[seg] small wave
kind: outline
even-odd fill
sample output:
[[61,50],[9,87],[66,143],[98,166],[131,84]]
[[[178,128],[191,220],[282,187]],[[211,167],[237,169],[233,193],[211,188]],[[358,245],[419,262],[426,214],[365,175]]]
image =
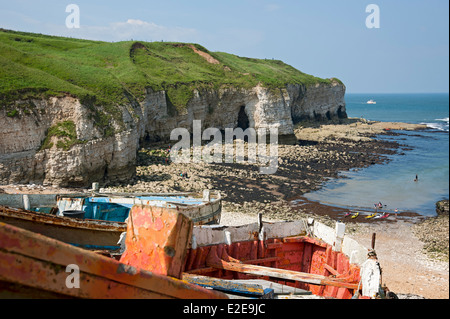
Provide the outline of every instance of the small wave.
[[449,117],[445,118],[439,119],[434,119],[437,121],[441,121],[449,123]]
[[429,128],[442,131],[449,131],[449,124],[437,123],[419,123],[422,124],[427,125]]

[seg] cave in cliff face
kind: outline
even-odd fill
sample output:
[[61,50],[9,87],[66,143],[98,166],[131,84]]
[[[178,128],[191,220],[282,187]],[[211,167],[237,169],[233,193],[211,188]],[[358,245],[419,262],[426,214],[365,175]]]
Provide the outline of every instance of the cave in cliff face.
[[339,108],[337,112],[337,114],[340,119],[344,119],[348,117],[347,113],[346,112],[345,107],[341,106],[339,106]]
[[238,120],[237,127],[242,128],[240,129],[246,130],[248,127],[249,129],[249,120],[247,115],[245,111],[245,106],[241,106],[239,112],[238,116]]

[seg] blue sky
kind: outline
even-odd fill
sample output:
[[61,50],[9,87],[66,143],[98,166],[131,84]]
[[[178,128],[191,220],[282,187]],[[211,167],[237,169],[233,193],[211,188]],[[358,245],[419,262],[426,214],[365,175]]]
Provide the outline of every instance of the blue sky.
[[[48,0],[39,1],[23,0],[6,1],[0,0],[0,27],[8,29],[108,41],[134,40],[151,41],[174,41],[199,43],[212,51],[222,51],[248,57],[279,59],[306,73],[325,78],[336,77],[345,82],[348,93],[374,93],[449,92],[449,2],[445,0],[345,0],[230,0],[226,1],[184,0],[130,0],[126,1]],[[70,14],[65,12],[66,6],[73,3],[80,7],[80,29],[68,29],[65,24],[66,17]],[[372,3],[380,7],[380,28],[367,29],[366,24],[366,6]]]

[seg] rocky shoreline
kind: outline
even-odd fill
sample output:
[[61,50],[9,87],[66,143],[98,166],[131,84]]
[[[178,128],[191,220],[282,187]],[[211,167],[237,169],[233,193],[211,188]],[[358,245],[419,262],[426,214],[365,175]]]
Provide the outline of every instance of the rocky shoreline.
[[[304,194],[320,188],[322,183],[331,178],[337,178],[340,171],[360,168],[389,161],[388,156],[403,151],[403,147],[395,142],[383,141],[373,138],[378,134],[392,134],[388,128],[415,130],[425,126],[395,123],[370,122],[358,119],[349,119],[334,123],[319,124],[306,122],[296,126],[295,133],[299,141],[298,145],[278,145],[278,171],[273,175],[259,175],[259,164],[239,163],[223,163],[217,164],[197,163],[181,164],[171,163],[167,151],[170,145],[150,145],[140,150],[137,158],[138,162],[137,175],[126,184],[111,184],[104,188],[105,191],[124,192],[194,192],[210,189],[219,190],[224,200],[224,209],[233,212],[240,212],[252,215],[262,212],[267,218],[284,219],[294,219],[309,216],[311,212],[291,205],[291,201],[300,197]],[[325,222],[340,217],[322,213],[315,214],[312,208],[312,213]]]
[[[303,194],[319,189],[326,180],[339,177],[338,173],[352,169],[358,169],[377,164],[389,162],[388,155],[403,153],[407,149],[395,142],[384,141],[373,138],[379,134],[395,134],[391,130],[423,130],[427,126],[402,123],[372,122],[362,119],[339,119],[341,120],[318,123],[314,122],[303,122],[297,125],[294,131],[298,141],[298,145],[278,145],[278,171],[274,174],[262,176],[259,172],[260,164],[239,163],[224,163],[216,164],[198,163],[180,164],[172,163],[168,155],[169,144],[154,144],[141,148],[137,155],[136,175],[128,180],[102,185],[105,192],[144,192],[159,193],[182,192],[198,192],[208,189],[220,191],[226,211],[256,216],[260,211],[268,218],[279,220],[289,220],[313,216],[325,223],[332,224],[336,220],[342,218],[343,211],[337,208],[310,202],[303,198]],[[37,192],[46,187],[35,185]],[[303,205],[291,204],[300,201]],[[0,186],[7,191],[8,186]]]
[[432,218],[428,218],[413,226],[413,230],[415,234],[424,244],[424,251],[435,260],[441,260],[447,262],[449,261],[449,199],[436,202],[436,208],[437,216]]

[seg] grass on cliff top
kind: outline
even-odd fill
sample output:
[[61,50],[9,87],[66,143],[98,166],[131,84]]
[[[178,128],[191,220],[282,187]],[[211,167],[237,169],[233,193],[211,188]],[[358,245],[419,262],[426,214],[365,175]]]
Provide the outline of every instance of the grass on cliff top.
[[280,61],[244,58],[221,52],[211,52],[199,45],[193,44],[196,49],[209,54],[220,63],[212,64],[198,54],[188,45],[179,43],[126,41],[114,43],[58,37],[0,29],[0,105],[7,107],[13,105],[15,101],[21,99],[60,96],[67,94],[77,97],[94,109],[102,104],[101,114],[96,114],[97,122],[107,123],[112,118],[120,122],[121,116],[113,106],[142,101],[148,88],[155,90],[166,90],[168,102],[180,112],[192,97],[194,88],[198,89],[217,88],[225,86],[248,88],[253,87],[259,83],[270,88],[282,88],[288,83],[311,84],[319,82],[329,83],[330,80],[321,79],[304,73]]

